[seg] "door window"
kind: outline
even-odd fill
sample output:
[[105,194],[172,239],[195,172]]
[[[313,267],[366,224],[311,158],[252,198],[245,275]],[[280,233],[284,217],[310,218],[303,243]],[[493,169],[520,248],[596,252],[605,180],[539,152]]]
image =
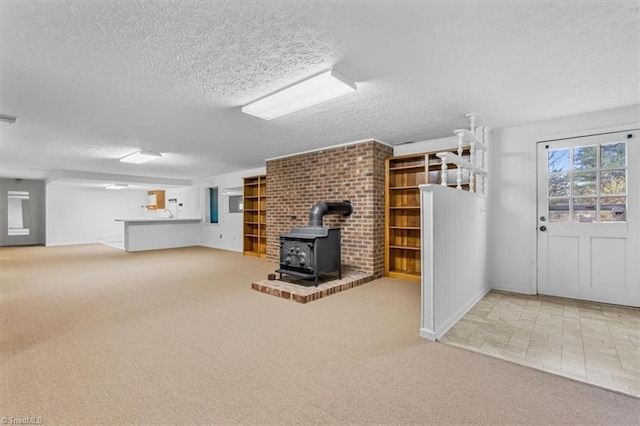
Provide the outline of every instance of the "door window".
[[626,141],[559,149],[549,149],[547,157],[548,179],[548,217],[550,222],[573,222],[577,223],[612,222],[626,222],[627,190],[627,162]]

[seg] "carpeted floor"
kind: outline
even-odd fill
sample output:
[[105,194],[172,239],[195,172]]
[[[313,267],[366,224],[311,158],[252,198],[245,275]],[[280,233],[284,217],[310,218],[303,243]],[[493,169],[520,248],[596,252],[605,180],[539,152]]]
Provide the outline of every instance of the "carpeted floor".
[[419,338],[420,292],[419,284],[390,279],[383,279],[304,305],[252,291],[249,283],[274,271],[275,265],[239,254],[204,248],[196,248],[130,253],[100,245],[53,247],[0,248],[0,418],[41,417],[45,424],[206,424],[237,423],[284,424],[404,423],[437,424],[635,424],[640,416],[640,399],[620,394],[475,353]]

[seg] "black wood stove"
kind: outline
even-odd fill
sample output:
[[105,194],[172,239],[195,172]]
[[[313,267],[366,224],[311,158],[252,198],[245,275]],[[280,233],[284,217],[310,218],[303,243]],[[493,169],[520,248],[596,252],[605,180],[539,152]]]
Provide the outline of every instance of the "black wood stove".
[[318,279],[320,275],[337,272],[340,279],[342,270],[341,261],[341,239],[340,228],[324,228],[322,219],[325,214],[341,214],[346,217],[351,215],[354,207],[349,200],[341,202],[318,202],[311,209],[309,213],[309,226],[292,228],[291,233],[280,236],[280,268],[275,271],[281,274],[287,274],[315,280],[313,285],[318,286]]

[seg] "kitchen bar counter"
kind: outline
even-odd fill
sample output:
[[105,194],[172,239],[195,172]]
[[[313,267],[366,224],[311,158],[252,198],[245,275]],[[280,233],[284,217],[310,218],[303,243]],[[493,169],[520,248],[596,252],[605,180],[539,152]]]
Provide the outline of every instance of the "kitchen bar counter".
[[199,242],[200,226],[201,218],[166,218],[159,217],[155,218],[146,218],[114,219],[124,223],[124,247],[127,252],[196,246]]

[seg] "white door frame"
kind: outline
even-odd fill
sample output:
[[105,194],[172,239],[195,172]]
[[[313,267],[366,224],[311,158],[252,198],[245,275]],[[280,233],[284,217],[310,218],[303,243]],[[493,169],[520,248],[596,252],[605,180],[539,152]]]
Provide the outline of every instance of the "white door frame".
[[[531,242],[530,251],[535,257],[534,265],[531,270],[531,294],[538,294],[538,270],[539,266],[538,251],[538,195],[539,191],[538,184],[538,151],[537,147],[539,143],[574,138],[578,138],[613,133],[629,131],[636,131],[640,130],[640,122],[635,122],[608,127],[564,133],[547,135],[533,138],[532,141],[533,157],[535,161],[535,168],[533,189],[535,196],[535,211],[532,217],[533,221],[532,229],[535,235]],[[634,232],[633,228],[628,232]]]

